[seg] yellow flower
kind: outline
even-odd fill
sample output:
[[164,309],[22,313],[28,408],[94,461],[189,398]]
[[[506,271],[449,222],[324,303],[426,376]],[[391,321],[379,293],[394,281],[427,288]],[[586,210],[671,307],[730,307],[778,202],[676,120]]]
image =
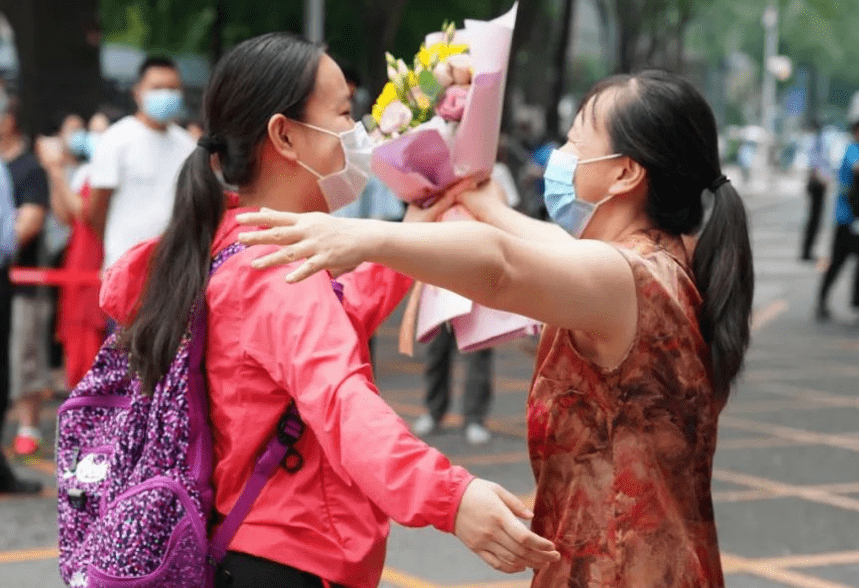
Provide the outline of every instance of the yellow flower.
[[422,46],[418,54],[418,59],[425,68],[430,69],[439,61],[446,61],[449,56],[466,52],[469,48],[467,44],[458,44],[436,43],[428,47]]
[[379,123],[384,112],[388,105],[395,101],[399,100],[396,89],[393,83],[388,82],[384,87],[376,102],[372,108],[372,116],[375,121]]

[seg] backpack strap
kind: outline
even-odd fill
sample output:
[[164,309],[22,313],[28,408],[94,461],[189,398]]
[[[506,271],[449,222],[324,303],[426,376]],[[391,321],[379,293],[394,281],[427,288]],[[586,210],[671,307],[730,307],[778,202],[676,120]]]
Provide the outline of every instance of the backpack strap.
[[265,485],[282,463],[291,456],[297,456],[297,460],[291,469],[288,461],[285,467],[292,473],[301,467],[303,460],[298,452],[294,450],[294,445],[302,435],[305,426],[293,400],[279,421],[277,430],[256,462],[254,468],[239,497],[233,507],[218,527],[210,543],[210,556],[219,564],[225,556],[228,547]]
[[[302,467],[303,459],[294,446],[302,435],[305,427],[293,399],[288,406],[278,423],[276,431],[255,463],[253,470],[242,491],[232,508],[218,527],[212,537],[209,551],[210,563],[219,564],[224,558],[230,543],[266,484],[281,465],[290,473],[294,473]],[[243,250],[245,246],[236,242],[218,253],[212,263],[210,276],[231,256]],[[202,314],[195,315],[195,320],[199,326],[195,333],[205,333],[205,303],[198,305]],[[342,285],[332,280],[332,287],[342,303],[343,298]],[[204,341],[206,336],[195,338]]]

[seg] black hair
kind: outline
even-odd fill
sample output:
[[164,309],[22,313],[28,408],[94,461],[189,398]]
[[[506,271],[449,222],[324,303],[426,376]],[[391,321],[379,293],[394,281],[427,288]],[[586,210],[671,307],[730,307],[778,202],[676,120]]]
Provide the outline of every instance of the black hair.
[[174,70],[178,71],[178,67],[175,61],[169,57],[156,55],[151,55],[146,57],[139,67],[138,70],[138,82],[142,80],[149,69],[158,67],[174,69]]
[[224,188],[213,173],[210,161],[213,155],[217,157],[226,183],[244,186],[256,177],[258,149],[266,136],[269,118],[279,113],[296,120],[304,120],[306,104],[315,87],[317,70],[324,50],[320,46],[288,33],[269,33],[243,42],[231,49],[216,65],[204,94],[204,116],[205,140],[189,155],[179,174],[172,217],[154,252],[145,288],[136,313],[123,338],[131,356],[132,369],[142,378],[144,390],[151,391],[168,369],[188,323],[190,310],[203,293],[208,279],[212,242],[225,210]]
[[646,169],[648,185],[646,212],[657,228],[674,235],[695,234],[701,227],[704,215],[703,192],[714,186],[712,212],[698,239],[692,261],[695,283],[703,299],[699,315],[699,329],[711,352],[711,377],[716,395],[727,399],[731,384],[740,371],[749,342],[754,275],[747,216],[743,201],[730,182],[721,182],[722,175],[717,143],[717,125],[712,111],[706,100],[688,81],[677,75],[657,70],[614,76],[600,82],[583,99],[579,110],[609,89],[617,90],[605,119],[614,152],[628,156]]
[[338,63],[343,73],[345,79],[348,83],[352,83],[357,87],[361,87],[361,77],[357,70],[353,68],[342,63]]

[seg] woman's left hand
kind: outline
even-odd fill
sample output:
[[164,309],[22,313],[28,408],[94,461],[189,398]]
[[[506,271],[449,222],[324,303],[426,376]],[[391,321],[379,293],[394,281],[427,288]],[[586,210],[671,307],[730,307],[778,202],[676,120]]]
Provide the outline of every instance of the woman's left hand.
[[337,275],[350,271],[366,259],[365,235],[364,226],[375,221],[334,217],[319,212],[299,214],[262,208],[259,212],[244,213],[237,216],[238,223],[245,225],[271,227],[238,234],[238,240],[246,245],[272,244],[282,246],[279,250],[254,260],[252,266],[259,269],[288,264],[304,258],[305,262],[285,278],[292,283],[303,280],[320,271],[326,269]]

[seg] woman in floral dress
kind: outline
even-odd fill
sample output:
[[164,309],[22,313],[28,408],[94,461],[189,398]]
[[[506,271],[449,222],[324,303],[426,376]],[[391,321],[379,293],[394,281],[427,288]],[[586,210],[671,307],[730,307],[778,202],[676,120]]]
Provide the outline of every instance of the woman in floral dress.
[[285,247],[258,261],[264,266],[305,258],[305,263],[286,278],[295,282],[323,268],[345,268],[365,260],[380,262],[417,279],[456,291],[482,304],[530,316],[545,322],[527,407],[529,452],[537,485],[533,530],[554,542],[562,559],[535,572],[534,587],[718,588],[723,586],[710,486],[718,416],[726,402],[748,344],[754,273],[743,201],[720,170],[715,119],[705,99],[683,78],[656,70],[606,79],[585,95],[565,145],[553,153],[547,165],[545,201],[554,225],[533,220],[504,207],[501,191],[491,182],[472,192],[444,197],[462,204],[482,223],[436,223],[424,226],[407,226],[369,221],[333,220],[323,215],[260,214],[245,222],[278,227],[244,236],[247,242],[279,243]]

